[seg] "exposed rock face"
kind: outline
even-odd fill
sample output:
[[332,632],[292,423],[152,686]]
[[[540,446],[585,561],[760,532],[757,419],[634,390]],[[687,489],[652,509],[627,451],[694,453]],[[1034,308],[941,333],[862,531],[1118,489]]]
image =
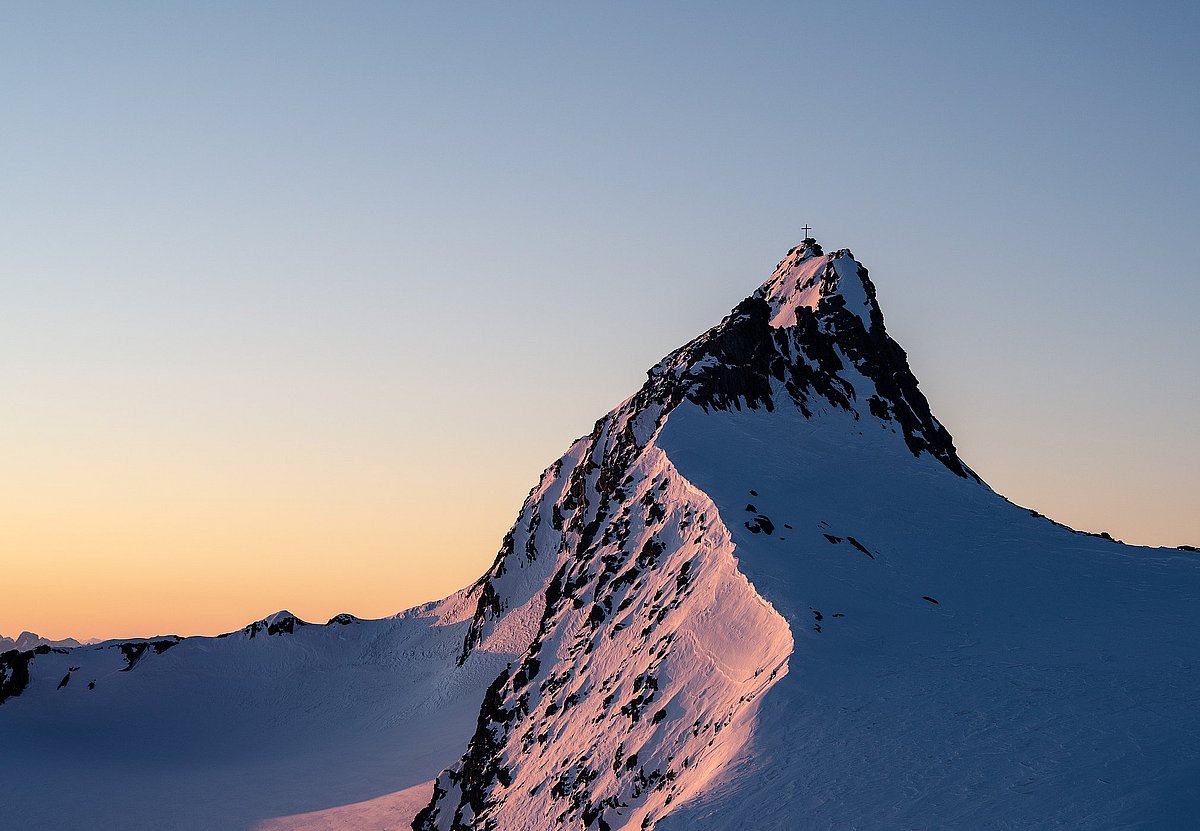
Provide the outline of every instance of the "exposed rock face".
[[32,650],[23,652],[16,650],[11,650],[0,654],[0,704],[10,698],[20,695],[29,683],[29,663],[34,654]]

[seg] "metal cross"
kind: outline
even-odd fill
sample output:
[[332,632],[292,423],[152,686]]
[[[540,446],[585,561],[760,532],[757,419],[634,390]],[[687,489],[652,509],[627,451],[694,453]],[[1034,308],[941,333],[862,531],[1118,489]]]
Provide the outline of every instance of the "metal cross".
[[807,225],[806,225],[801,229],[805,234],[805,239],[809,238],[809,233],[812,229]]

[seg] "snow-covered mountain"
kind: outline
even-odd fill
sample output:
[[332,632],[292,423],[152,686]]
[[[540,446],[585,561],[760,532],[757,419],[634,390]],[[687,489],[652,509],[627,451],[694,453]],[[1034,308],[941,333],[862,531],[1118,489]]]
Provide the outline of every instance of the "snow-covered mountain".
[[1200,814],[1200,652],[1195,636],[1200,563],[1193,551],[1137,548],[1071,530],[995,494],[960,460],[949,434],[932,414],[900,347],[888,337],[868,274],[847,250],[828,255],[807,239],[725,320],[653,367],[643,388],[603,418],[542,475],[487,574],[457,595],[380,622],[342,616],[316,627],[283,612],[220,639],[188,637],[0,655],[0,805],[25,828],[301,828],[530,829],[1065,828],[1188,828]]

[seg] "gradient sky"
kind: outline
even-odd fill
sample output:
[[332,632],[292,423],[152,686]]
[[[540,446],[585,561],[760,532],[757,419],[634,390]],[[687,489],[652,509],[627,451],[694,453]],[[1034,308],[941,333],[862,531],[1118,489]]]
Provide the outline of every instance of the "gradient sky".
[[1200,442],[1197,438],[1200,175],[1200,6],[1193,3],[761,4],[25,3],[0,8],[0,386],[0,575],[0,631],[101,637],[226,631],[283,607],[316,621],[342,611],[377,617],[456,590],[484,571],[536,476],[596,419],[639,386],[647,366],[712,324],[765,279],[808,222],[826,248],[850,247],[872,272],[888,324],[966,460],[1000,492],[1072,525],[1147,544],[1200,544]]

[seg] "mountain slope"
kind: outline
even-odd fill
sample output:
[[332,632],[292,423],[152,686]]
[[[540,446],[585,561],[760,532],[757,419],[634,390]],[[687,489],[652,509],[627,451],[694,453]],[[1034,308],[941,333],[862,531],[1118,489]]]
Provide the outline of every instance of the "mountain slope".
[[[659,442],[685,475],[733,513],[750,488],[758,490],[757,509],[795,528],[771,539],[734,529],[740,569],[788,621],[797,639],[788,674],[762,701],[755,734],[718,786],[659,825],[660,829],[762,828],[1186,828],[1200,813],[1200,674],[1194,622],[1200,602],[1200,563],[1192,553],[1129,547],[1067,530],[872,438],[856,436],[854,421],[841,424],[846,442],[857,438],[860,452],[847,454],[832,424],[812,436],[790,413],[705,415],[677,410]],[[820,494],[820,500],[795,499],[797,493]]]
[[[888,337],[869,275],[847,250],[828,255],[807,239],[727,319],[653,366],[642,389],[601,420],[542,475],[486,575],[463,592],[392,619],[309,626],[282,612],[223,639],[186,639],[4,654],[0,661],[0,803],[27,828],[284,828],[571,829],[1182,827],[1200,810],[1199,650],[1191,636],[1200,590],[1200,562],[1193,553],[1126,546],[1059,526],[994,494],[959,458],[948,431],[934,418],[900,347]],[[66,779],[81,810],[67,817],[42,782]]]
[[[1188,628],[1200,574],[1191,555],[1124,547],[1062,528],[1004,501],[960,461],[947,431],[934,419],[899,346],[887,337],[869,276],[846,250],[827,256],[807,240],[727,319],[653,368],[646,385],[572,449],[566,499],[538,506],[531,518],[552,514],[557,533],[533,538],[525,525],[525,547],[501,552],[485,585],[473,633],[504,619],[512,570],[550,574],[538,634],[523,660],[492,684],[464,759],[439,778],[433,799],[413,826],[420,831],[478,828],[898,827],[1061,824],[1100,827],[1113,818],[1152,815],[1177,820],[1196,806],[1185,774],[1195,766],[1197,717],[1187,707],[1198,680]],[[1110,734],[1094,728],[1098,721],[1145,704]],[[1062,805],[1062,786],[1077,788],[1079,798]]]

